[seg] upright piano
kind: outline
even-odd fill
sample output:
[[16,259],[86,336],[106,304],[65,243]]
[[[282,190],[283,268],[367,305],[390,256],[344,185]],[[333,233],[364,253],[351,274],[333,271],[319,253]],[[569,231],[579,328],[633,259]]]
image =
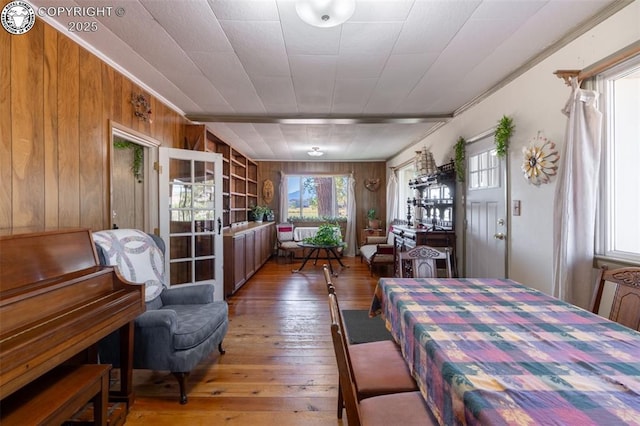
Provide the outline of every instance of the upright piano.
[[109,396],[114,400],[127,403],[127,407],[133,403],[132,380],[133,342],[133,320],[145,310],[143,286],[130,283],[120,276],[114,268],[100,265],[90,229],[61,229],[50,231],[24,233],[16,232],[0,235],[0,396],[2,400],[60,365],[72,363],[79,359],[91,360],[96,357],[95,345],[104,337],[119,329],[121,342],[120,365],[120,387]]

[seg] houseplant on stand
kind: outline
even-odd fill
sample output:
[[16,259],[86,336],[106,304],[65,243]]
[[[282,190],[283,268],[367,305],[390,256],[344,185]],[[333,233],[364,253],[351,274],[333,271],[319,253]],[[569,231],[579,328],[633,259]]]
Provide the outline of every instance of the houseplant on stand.
[[380,225],[380,220],[377,218],[375,209],[371,208],[372,209],[369,209],[367,213],[368,223],[368,228],[373,229],[379,229]]

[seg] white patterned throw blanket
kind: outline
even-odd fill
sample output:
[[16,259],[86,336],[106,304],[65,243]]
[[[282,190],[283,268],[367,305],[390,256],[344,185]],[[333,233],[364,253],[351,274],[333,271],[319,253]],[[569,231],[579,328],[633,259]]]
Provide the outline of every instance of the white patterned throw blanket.
[[109,265],[117,266],[120,273],[123,277],[132,282],[145,284],[145,301],[153,300],[163,291],[165,279],[163,254],[149,235],[141,231],[130,229],[118,229],[93,232],[94,241],[104,250]]

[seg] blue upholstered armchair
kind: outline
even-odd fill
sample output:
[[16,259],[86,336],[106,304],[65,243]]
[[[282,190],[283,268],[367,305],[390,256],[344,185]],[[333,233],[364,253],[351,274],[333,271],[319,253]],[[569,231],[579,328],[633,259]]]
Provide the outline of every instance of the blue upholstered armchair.
[[[93,236],[101,263],[107,265],[116,265],[121,276],[132,282],[145,284],[146,311],[135,320],[133,367],[139,369],[164,370],[172,372],[179,382],[181,404],[187,403],[186,380],[191,370],[211,353],[216,348],[223,354],[222,342],[228,328],[228,309],[226,301],[214,301],[214,286],[210,284],[204,285],[191,285],[169,288],[165,287],[164,258],[164,241],[160,238],[134,229],[119,229],[95,232]],[[114,334],[101,341],[99,351],[101,362],[117,365],[119,357],[119,337]]]

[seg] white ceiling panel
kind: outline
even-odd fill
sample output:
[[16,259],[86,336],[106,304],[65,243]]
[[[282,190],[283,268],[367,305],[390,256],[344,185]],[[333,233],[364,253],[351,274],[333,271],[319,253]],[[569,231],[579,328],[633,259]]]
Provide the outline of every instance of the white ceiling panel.
[[[449,115],[534,63],[547,48],[583,27],[584,22],[598,22],[630,2],[607,0],[356,0],[356,12],[345,24],[331,28],[314,28],[298,18],[293,0],[111,0],[107,6],[125,8],[125,16],[98,17],[99,32],[69,34],[179,111],[200,118],[215,135],[256,160],[309,161],[306,152],[315,145],[327,152],[320,160],[385,160],[424,138],[438,122],[399,124],[388,119],[419,115],[426,119],[435,114]],[[32,0],[36,6],[105,6],[104,0]],[[323,125],[281,124],[282,119],[315,119],[328,121]],[[42,18],[64,31],[71,17],[62,16]],[[331,118],[354,118],[356,124],[335,124]],[[232,123],[219,122],[216,116],[235,116]]]
[[278,8],[275,0],[208,0],[218,20],[258,21],[264,20],[275,21],[279,21]]
[[340,47],[340,54],[348,54],[361,55],[366,54],[389,55],[399,35],[402,28],[402,23],[397,22],[385,23],[371,22],[373,23],[359,23],[347,23],[343,25],[342,36]]
[[[233,49],[210,7],[207,3],[198,1],[183,1],[180,5],[181,10],[187,13],[176,13],[176,0],[141,0],[143,5],[181,48],[187,51],[226,52],[232,52]],[[198,31],[187,31],[191,28],[198,28]]]

